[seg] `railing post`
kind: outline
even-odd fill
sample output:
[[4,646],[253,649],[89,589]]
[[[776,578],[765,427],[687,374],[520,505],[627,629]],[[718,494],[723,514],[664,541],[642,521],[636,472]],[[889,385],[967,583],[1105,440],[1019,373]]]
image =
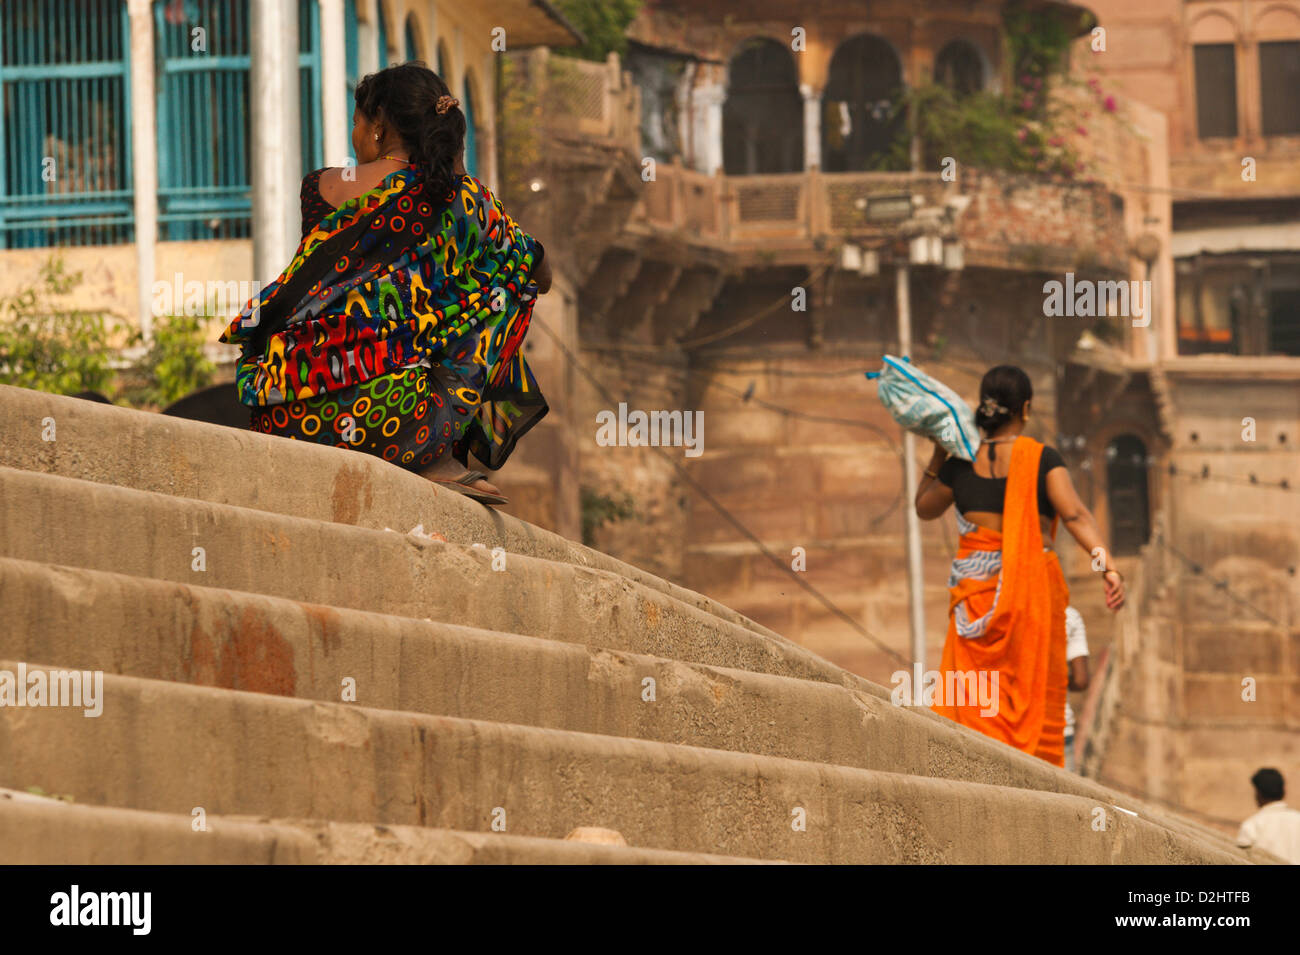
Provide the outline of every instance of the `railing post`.
[[128,9],[130,31],[131,141],[133,169],[134,230],[140,328],[146,342],[152,339],[153,286],[155,273],[155,254],[158,230],[157,209],[158,176],[155,113],[153,11],[149,0],[131,0]]

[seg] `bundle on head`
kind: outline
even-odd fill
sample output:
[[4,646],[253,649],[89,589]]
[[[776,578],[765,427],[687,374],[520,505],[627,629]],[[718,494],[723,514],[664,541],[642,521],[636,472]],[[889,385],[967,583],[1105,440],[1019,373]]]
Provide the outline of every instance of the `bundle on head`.
[[355,107],[371,121],[382,121],[398,134],[408,148],[411,161],[419,165],[436,196],[451,194],[454,177],[453,169],[464,148],[467,127],[465,116],[458,106],[452,106],[440,114],[437,109],[439,100],[452,94],[443,79],[421,63],[412,62],[390,67],[368,75],[359,82],[355,91]]
[[975,412],[975,423],[986,436],[992,436],[1006,424],[1020,416],[1026,403],[1032,398],[1032,385],[1026,373],[1017,366],[1001,365],[988,370],[981,382],[978,405]]

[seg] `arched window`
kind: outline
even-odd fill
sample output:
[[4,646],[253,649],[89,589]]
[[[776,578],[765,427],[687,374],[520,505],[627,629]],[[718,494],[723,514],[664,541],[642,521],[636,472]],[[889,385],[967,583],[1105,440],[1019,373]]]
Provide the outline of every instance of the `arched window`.
[[464,90],[462,107],[466,122],[465,149],[465,166],[467,171],[471,176],[480,177],[478,162],[478,150],[475,108],[474,101],[474,85],[471,75],[467,74],[464,83]]
[[891,117],[902,91],[901,65],[891,46],[879,37],[860,35],[840,43],[831,61],[822,112],[823,168],[829,172],[862,171],[883,166],[895,140],[905,129],[902,113]]
[[1134,434],[1123,434],[1114,438],[1107,446],[1107,498],[1110,515],[1111,543],[1114,554],[1134,554],[1148,541],[1150,533],[1147,451],[1145,443]]
[[115,244],[130,241],[133,216],[128,84],[129,68],[129,30],[126,5],[122,0],[44,0],[38,3],[0,3],[0,118],[5,140],[0,145],[0,248]]
[[451,66],[451,59],[444,42],[439,42],[437,46],[437,60],[435,69],[438,74],[447,84],[449,88],[451,87],[450,78],[448,71]]
[[405,54],[407,62],[418,61],[422,59],[420,52],[420,45],[418,41],[418,26],[415,16],[412,12],[407,16],[405,24]]
[[377,18],[377,38],[378,68],[383,69],[389,65],[391,57],[388,39],[389,34],[388,27],[388,20],[384,5],[383,0],[377,0],[376,6]]
[[936,58],[934,66],[934,78],[937,83],[946,86],[960,96],[983,90],[985,83],[985,71],[983,59],[978,49],[971,42],[961,39],[956,39],[945,45]]
[[[350,123],[355,105],[355,92],[360,76],[360,57],[359,42],[360,24],[357,7],[357,0],[344,0],[344,26],[346,73],[346,100],[347,116]],[[356,160],[350,134],[348,140],[348,154],[351,159]]]
[[744,42],[729,64],[727,97],[723,109],[723,156],[725,173],[733,175],[794,172],[803,170],[803,104],[792,54],[784,45],[774,40],[757,38]]

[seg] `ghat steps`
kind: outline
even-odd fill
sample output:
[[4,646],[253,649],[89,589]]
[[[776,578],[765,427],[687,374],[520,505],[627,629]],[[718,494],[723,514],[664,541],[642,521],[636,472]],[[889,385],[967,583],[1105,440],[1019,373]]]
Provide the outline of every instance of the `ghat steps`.
[[[1070,775],[930,714],[891,705],[888,692],[704,597],[359,454],[0,386],[0,670],[26,666],[104,671],[103,715],[93,719],[71,708],[0,708],[0,793],[0,861],[31,862],[1100,862],[1140,863],[1272,861],[1266,854],[1241,852],[1212,830]],[[617,829],[629,845],[591,845],[562,838],[577,827]],[[73,804],[25,794],[31,788],[73,797]],[[202,809],[208,831],[192,831],[195,809]],[[434,537],[405,533],[419,524]]]

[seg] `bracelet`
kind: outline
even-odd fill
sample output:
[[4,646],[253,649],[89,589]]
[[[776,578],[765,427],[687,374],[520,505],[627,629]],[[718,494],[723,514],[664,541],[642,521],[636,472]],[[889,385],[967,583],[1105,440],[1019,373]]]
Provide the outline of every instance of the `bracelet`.
[[1104,578],[1106,574],[1113,572],[1119,575],[1122,584],[1124,581],[1124,577],[1122,573],[1116,568],[1106,568],[1101,573]]
[[937,480],[938,478],[938,474],[928,469],[924,469],[923,472],[924,475],[932,479]]

